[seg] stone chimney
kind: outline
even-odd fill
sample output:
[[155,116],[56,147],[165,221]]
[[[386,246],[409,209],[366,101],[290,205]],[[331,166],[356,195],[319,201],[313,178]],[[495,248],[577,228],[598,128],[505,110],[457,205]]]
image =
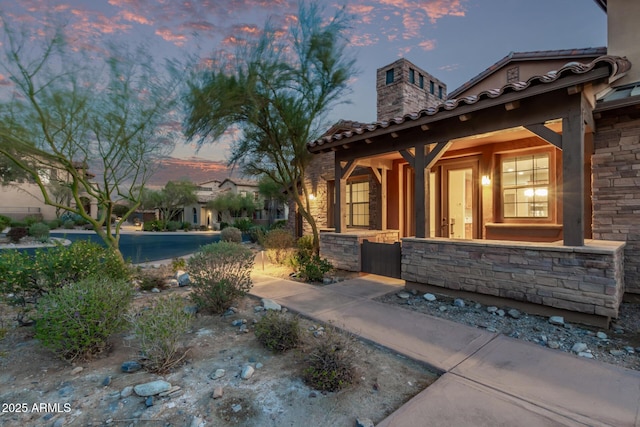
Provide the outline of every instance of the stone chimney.
[[607,51],[608,55],[619,56],[626,56],[632,64],[632,67],[626,75],[613,83],[616,87],[640,81],[640,33],[638,30],[638,25],[640,21],[640,1],[636,0],[608,0],[604,2],[607,10]]
[[446,85],[425,71],[417,67],[406,59],[402,58],[377,70],[376,88],[377,92],[377,121],[385,121],[419,111],[439,104],[446,100]]

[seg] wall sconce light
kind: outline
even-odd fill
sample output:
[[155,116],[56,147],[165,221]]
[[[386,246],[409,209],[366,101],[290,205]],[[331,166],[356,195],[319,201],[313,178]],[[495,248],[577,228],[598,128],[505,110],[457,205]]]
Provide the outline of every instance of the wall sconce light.
[[315,201],[315,195],[313,194],[309,194],[309,200],[313,201],[314,199]]
[[482,186],[489,186],[491,185],[491,181],[489,176],[487,175],[483,175],[481,179]]

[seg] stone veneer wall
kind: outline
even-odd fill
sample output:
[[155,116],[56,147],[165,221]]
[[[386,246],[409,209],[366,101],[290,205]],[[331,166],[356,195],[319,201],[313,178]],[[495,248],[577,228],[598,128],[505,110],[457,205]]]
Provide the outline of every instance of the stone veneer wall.
[[364,240],[379,243],[394,243],[398,241],[399,237],[399,230],[364,230],[341,234],[329,232],[324,232],[320,233],[320,256],[329,260],[333,265],[336,268],[348,271],[361,271],[361,245]]
[[617,317],[624,290],[624,277],[623,242],[594,242],[582,247],[570,247],[542,244],[474,240],[474,241],[404,238],[402,242],[402,278],[408,282],[422,283],[450,289],[467,291],[513,299],[563,309],[608,317]]
[[625,254],[625,284],[627,292],[640,293],[640,119],[606,126],[599,124],[594,140],[595,153],[592,157],[593,189],[593,239],[626,241]]

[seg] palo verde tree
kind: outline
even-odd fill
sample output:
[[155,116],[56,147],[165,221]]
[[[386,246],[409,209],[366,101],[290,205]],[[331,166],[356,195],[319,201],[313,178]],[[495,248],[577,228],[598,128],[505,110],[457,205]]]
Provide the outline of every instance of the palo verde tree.
[[282,32],[268,23],[258,39],[236,54],[235,63],[219,63],[211,69],[197,74],[189,84],[189,91],[186,97],[187,105],[186,134],[189,139],[199,138],[201,145],[207,139],[216,140],[231,128],[241,129],[240,136],[233,144],[230,163],[239,165],[246,174],[269,178],[282,188],[288,189],[300,213],[312,228],[315,251],[319,249],[318,226],[310,211],[310,190],[307,186],[306,172],[312,158],[306,147],[307,142],[320,136],[322,130],[327,128],[326,115],[330,109],[344,99],[349,79],[355,74],[354,61],[346,55],[344,35],[349,19],[342,9],[329,20],[324,19],[316,4],[300,4],[298,16],[290,28],[288,37],[283,36]]
[[225,221],[230,221],[234,218],[238,218],[244,213],[250,216],[257,210],[260,208],[259,203],[254,199],[253,195],[249,194],[244,195],[235,193],[228,192],[226,193],[220,194],[206,204],[207,208],[216,210],[222,214]]
[[[167,154],[173,149],[173,140],[162,127],[177,100],[178,80],[176,73],[165,72],[141,49],[130,49],[125,46],[106,46],[99,54],[78,52],[65,36],[63,26],[43,27],[44,38],[32,37],[35,30],[21,32],[10,28],[7,19],[0,19],[3,52],[0,61],[0,72],[9,78],[11,85],[0,92],[0,164],[11,165],[10,171],[18,169],[39,187],[46,204],[77,214],[91,224],[100,238],[118,253],[121,226],[139,205],[145,183],[153,171],[154,159]],[[111,220],[115,203],[126,203],[129,209],[113,226]],[[97,216],[81,202],[85,197],[97,204]],[[65,188],[64,197],[60,197],[60,186]],[[57,185],[50,185],[52,181],[59,181]]]

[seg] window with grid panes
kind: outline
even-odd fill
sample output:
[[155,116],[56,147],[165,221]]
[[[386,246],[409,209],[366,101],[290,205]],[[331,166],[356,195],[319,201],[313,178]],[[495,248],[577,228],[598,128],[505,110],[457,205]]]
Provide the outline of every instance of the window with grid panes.
[[346,188],[347,219],[347,226],[360,227],[369,227],[369,181],[361,181],[359,182],[348,182]]
[[502,192],[503,218],[549,218],[550,161],[548,153],[543,153],[506,158],[501,163],[502,170],[501,174]]

